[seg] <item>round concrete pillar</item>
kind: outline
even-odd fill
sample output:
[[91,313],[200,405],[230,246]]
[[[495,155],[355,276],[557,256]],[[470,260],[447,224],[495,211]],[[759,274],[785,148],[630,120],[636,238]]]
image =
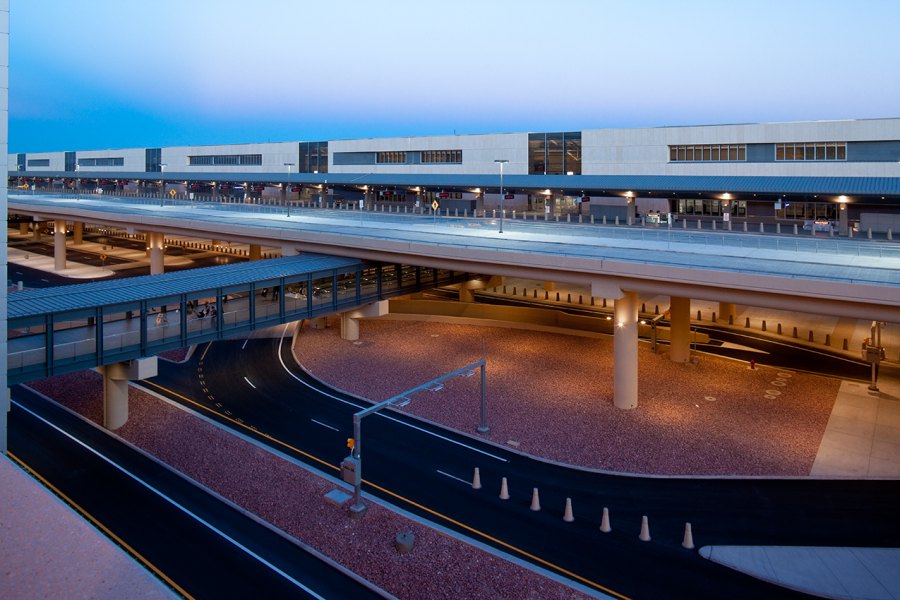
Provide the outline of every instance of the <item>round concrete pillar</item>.
[[670,358],[673,362],[684,363],[690,359],[690,299],[681,297],[672,297],[670,308]]
[[736,317],[736,305],[733,303],[719,302],[719,312],[717,318],[717,320],[723,323],[727,324]]
[[623,297],[615,300],[614,365],[614,405],[621,409],[632,409],[638,406],[638,295],[634,292],[624,292]]
[[104,372],[103,381],[104,392],[103,407],[103,424],[106,429],[115,430],[121,427],[127,422],[128,416],[128,391],[129,381],[126,379],[114,379]]
[[83,222],[73,222],[73,245],[79,245],[83,243]]
[[249,244],[249,259],[253,261],[260,260],[262,256],[261,251],[261,246],[257,244]]
[[150,275],[164,273],[164,237],[162,233],[150,232],[147,237],[150,254]]
[[58,271],[64,270],[66,267],[66,221],[62,220],[55,220],[54,247],[54,269]]

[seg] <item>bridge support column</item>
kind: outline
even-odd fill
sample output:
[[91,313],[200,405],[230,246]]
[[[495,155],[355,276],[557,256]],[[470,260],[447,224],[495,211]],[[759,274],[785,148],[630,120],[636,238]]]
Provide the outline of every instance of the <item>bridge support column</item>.
[[22,235],[27,235],[29,231],[29,223],[25,222],[21,222],[19,225],[19,234]]
[[83,242],[83,233],[84,223],[77,221],[73,223],[73,245],[81,245]]
[[670,357],[671,361],[679,363],[685,363],[689,361],[690,357],[690,299],[682,297],[672,297],[670,309]]
[[474,302],[473,290],[484,289],[488,287],[493,287],[493,281],[496,277],[493,277],[488,280],[473,279],[456,285],[459,291],[459,302],[465,302],[470,303]]
[[96,370],[103,375],[103,426],[110,430],[115,430],[126,424],[128,417],[128,385],[130,380],[139,380],[157,376],[157,357],[146,358],[97,367]]
[[54,245],[54,270],[59,271],[66,269],[66,221],[62,220],[55,220]]
[[848,214],[847,205],[844,201],[839,204],[839,235],[844,236],[848,235],[849,224],[848,223]]
[[341,313],[341,338],[350,341],[354,341],[359,339],[359,319],[364,318],[373,318],[387,315],[389,311],[388,300],[382,300],[364,306],[354,310]]
[[616,408],[625,409],[632,409],[638,406],[638,297],[636,293],[623,291],[622,297],[615,300],[614,365],[614,404]]
[[249,244],[249,258],[251,261],[260,260],[262,256],[261,250],[261,246],[257,244]]
[[41,232],[42,222],[36,221],[32,223],[32,229],[33,237],[34,241],[41,241]]
[[733,303],[719,302],[719,313],[717,316],[717,321],[724,323],[728,323],[736,318],[736,305]]
[[543,286],[545,291],[555,291],[556,287],[555,282],[549,281],[544,281]]
[[147,235],[147,242],[150,254],[150,274],[164,274],[164,234],[156,232],[149,232]]

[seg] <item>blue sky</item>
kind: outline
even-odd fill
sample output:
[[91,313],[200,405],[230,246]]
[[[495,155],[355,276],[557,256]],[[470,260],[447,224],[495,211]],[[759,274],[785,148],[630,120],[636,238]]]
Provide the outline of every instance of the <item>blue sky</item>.
[[157,0],[151,3],[114,0],[11,0],[9,151],[29,151],[464,133],[577,130],[590,128],[883,117],[900,117],[900,0],[755,0],[751,2],[634,0],[454,0],[450,2],[343,0],[312,2],[300,0]]

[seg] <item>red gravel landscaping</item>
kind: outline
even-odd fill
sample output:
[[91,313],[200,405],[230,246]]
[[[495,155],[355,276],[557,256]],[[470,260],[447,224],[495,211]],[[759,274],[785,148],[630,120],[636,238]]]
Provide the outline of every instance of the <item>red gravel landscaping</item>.
[[[304,329],[294,350],[299,361],[317,377],[348,392],[380,401],[480,359],[483,338],[487,355],[488,423],[492,430],[484,438],[531,454],[583,467],[648,474],[806,476],[810,472],[840,384],[836,379],[769,368],[748,369],[747,364],[702,354],[698,364],[675,364],[664,354],[654,354],[642,343],[639,352],[639,408],[621,411],[613,406],[613,340],[608,336],[592,337],[433,322],[381,320],[362,320],[359,342],[341,340],[337,320],[326,329]],[[448,381],[440,392],[418,392],[404,411],[475,436],[479,420],[478,376]]]

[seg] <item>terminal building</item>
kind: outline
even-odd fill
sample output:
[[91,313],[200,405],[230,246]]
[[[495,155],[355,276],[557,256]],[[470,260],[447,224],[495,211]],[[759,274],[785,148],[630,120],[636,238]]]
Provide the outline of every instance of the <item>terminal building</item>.
[[25,153],[9,154],[9,186],[36,190],[195,195],[199,200],[225,198],[249,201],[259,199],[375,205],[385,203],[427,207],[437,201],[441,207],[463,211],[515,211],[528,214],[578,215],[656,223],[676,219],[749,219],[824,228],[845,235],[854,228],[877,232],[900,231],[900,118],[861,120],[584,130],[580,131],[433,136]]

